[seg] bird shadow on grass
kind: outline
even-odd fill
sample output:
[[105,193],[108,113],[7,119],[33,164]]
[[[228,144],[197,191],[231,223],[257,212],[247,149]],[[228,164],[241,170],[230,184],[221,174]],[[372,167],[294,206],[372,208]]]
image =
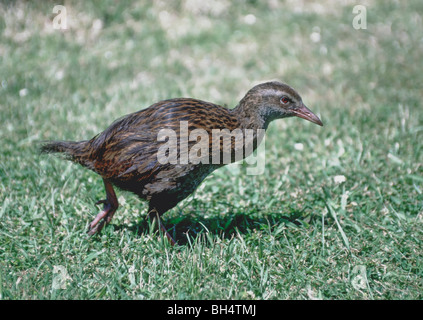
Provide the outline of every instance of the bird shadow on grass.
[[[216,215],[209,217],[205,217],[197,213],[180,215],[162,219],[167,230],[173,238],[177,241],[178,245],[185,245],[193,241],[200,235],[209,232],[214,235],[216,235],[223,239],[230,239],[238,234],[250,234],[256,231],[264,230],[271,233],[277,228],[282,225],[299,226],[306,225],[305,220],[311,219],[302,211],[294,211],[287,213],[264,213],[256,212],[252,213],[246,212],[230,212],[223,215]],[[151,232],[151,224],[147,219],[143,219],[134,225],[114,225],[114,230],[119,230],[126,229],[140,236],[146,235]]]

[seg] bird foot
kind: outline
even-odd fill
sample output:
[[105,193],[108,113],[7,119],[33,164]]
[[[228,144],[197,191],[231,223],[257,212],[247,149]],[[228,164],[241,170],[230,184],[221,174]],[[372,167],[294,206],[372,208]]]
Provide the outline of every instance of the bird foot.
[[[173,238],[168,232],[162,222],[158,213],[155,210],[151,211],[151,209],[147,217],[151,219],[154,225],[159,228],[159,232],[160,230],[166,237],[171,245],[171,246],[175,246],[176,245],[176,241]],[[158,221],[158,227],[156,224]]]
[[175,246],[176,245],[176,241],[173,238],[167,231],[163,224],[161,223],[160,222],[160,227],[163,233],[164,233],[168,240],[171,245],[171,246]]
[[[100,200],[104,202],[104,207],[103,209],[95,218],[89,225],[87,233],[91,236],[92,235],[101,231],[105,224],[110,222],[116,209],[111,205],[104,200]],[[100,203],[95,203],[98,204]]]
[[104,179],[103,179],[106,191],[106,199],[97,201],[95,205],[104,204],[103,210],[101,211],[89,225],[87,233],[91,236],[101,231],[105,224],[109,224],[111,220],[118,207],[118,201],[112,186],[111,183]]

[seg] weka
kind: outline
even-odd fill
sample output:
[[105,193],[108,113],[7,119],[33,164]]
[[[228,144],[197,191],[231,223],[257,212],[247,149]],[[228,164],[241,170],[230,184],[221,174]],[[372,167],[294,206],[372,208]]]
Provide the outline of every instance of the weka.
[[[160,101],[143,110],[128,115],[117,120],[104,131],[91,139],[77,142],[59,141],[48,142],[42,146],[41,151],[45,153],[63,153],[67,159],[80,164],[103,177],[107,198],[98,202],[104,204],[104,208],[89,225],[88,234],[92,235],[100,231],[105,224],[109,223],[118,207],[118,202],[113,186],[132,192],[149,202],[148,216],[157,219],[158,224],[171,243],[175,243],[162,224],[160,218],[162,214],[171,209],[193,192],[209,173],[225,164],[208,161],[177,163],[159,161],[158,156],[160,148],[167,141],[157,138],[161,129],[173,129],[179,139],[188,139],[180,136],[181,123],[185,122],[190,133],[195,129],[202,129],[209,133],[216,129],[266,130],[270,121],[276,119],[297,116],[322,126],[321,120],[304,105],[299,94],[288,85],[278,82],[268,82],[252,87],[233,110],[207,102],[189,98],[182,98]],[[254,150],[260,141],[255,137]],[[189,141],[188,148],[192,146],[195,141]],[[182,151],[174,145],[179,155]],[[211,151],[211,138],[208,142]],[[231,142],[232,153],[234,148],[233,142]]]

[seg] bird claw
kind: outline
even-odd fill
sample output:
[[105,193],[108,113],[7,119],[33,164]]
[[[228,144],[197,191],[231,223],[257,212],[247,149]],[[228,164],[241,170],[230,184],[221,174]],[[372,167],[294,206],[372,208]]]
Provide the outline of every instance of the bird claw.
[[100,232],[104,226],[105,222],[105,220],[101,220],[100,222],[94,225],[91,222],[88,228],[87,233],[90,237],[91,236],[95,234]]
[[[151,226],[158,228],[166,237],[171,245],[171,246],[175,246],[177,243],[173,238],[168,232],[162,222],[158,213],[156,209],[152,209],[154,210],[150,210],[148,216],[147,214],[147,218],[151,219],[153,225]],[[158,224],[156,227],[156,222],[158,222]]]
[[96,205],[103,204],[107,204],[107,199],[103,199],[98,201],[94,204]]
[[114,207],[106,200],[101,200],[96,203],[97,204],[104,204],[104,208],[103,209],[95,218],[89,225],[87,232],[87,234],[91,236],[95,234],[96,233],[98,233],[102,230],[104,226],[110,222],[117,208],[118,207]]
[[100,232],[104,226],[106,218],[110,209],[109,207],[108,209],[109,203],[108,205],[107,199],[103,199],[96,202],[95,205],[98,205],[103,204],[104,206],[103,210],[99,213],[93,221],[89,224],[87,232],[88,235],[91,236],[95,234]]

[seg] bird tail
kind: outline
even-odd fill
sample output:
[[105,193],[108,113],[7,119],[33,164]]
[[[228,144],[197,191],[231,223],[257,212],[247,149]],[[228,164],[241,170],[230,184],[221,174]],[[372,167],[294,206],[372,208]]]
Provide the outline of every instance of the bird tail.
[[69,141],[50,141],[43,144],[40,148],[40,152],[49,154],[52,153],[58,153],[63,154],[66,159],[74,162],[79,163],[84,166],[87,166],[89,161],[88,156],[89,156],[87,151],[88,147],[88,141],[81,141],[77,142]]

